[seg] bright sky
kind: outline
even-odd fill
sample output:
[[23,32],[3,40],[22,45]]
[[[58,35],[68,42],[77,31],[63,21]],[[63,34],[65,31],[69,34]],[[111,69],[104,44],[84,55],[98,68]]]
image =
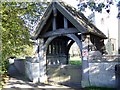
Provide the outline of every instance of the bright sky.
[[79,5],[79,0],[66,0],[63,2],[67,2],[66,3],[71,5],[76,8],[77,8],[78,3]]
[[[80,0],[62,0],[65,2],[71,5],[76,8],[77,8],[77,3],[78,5]],[[113,0],[117,2],[120,1],[120,0]],[[98,0],[102,2],[103,1],[105,0]]]

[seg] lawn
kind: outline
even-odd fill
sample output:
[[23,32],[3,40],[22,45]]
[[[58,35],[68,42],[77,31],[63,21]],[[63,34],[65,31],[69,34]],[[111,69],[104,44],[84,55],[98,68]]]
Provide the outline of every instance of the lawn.
[[80,57],[78,56],[74,56],[76,57],[70,57],[70,59],[69,64],[74,65],[82,65],[82,62]]

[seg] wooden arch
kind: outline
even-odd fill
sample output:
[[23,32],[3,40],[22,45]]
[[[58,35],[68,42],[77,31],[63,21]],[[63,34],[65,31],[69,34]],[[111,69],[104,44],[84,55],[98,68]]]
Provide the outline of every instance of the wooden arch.
[[[81,41],[76,35],[72,34],[65,34],[67,35],[57,36],[49,37],[46,41],[44,45],[45,51],[46,54],[49,44],[56,38],[60,38],[59,37],[65,36],[69,38],[75,42],[76,42],[80,50],[81,56],[82,54],[82,42]],[[67,45],[67,54],[72,44],[71,43]],[[67,56],[67,60],[66,63],[67,61],[66,65],[68,62],[68,53],[67,55],[66,58]],[[46,56],[47,58],[47,55]],[[54,56],[53,55],[53,57],[54,57]]]

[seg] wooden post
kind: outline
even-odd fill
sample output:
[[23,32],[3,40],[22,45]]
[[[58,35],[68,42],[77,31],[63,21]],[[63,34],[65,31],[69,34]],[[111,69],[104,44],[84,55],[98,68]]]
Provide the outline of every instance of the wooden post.
[[56,19],[57,18],[53,17],[53,30],[56,30]]
[[51,54],[53,54],[53,43],[51,43]]
[[53,6],[53,30],[56,30],[56,21],[57,11],[54,4],[56,3],[54,1]]
[[68,27],[68,22],[65,16],[64,19],[64,28],[67,29]]
[[57,41],[57,52],[59,56],[59,43]]
[[56,50],[56,54],[58,54],[58,47],[57,42],[55,42]]

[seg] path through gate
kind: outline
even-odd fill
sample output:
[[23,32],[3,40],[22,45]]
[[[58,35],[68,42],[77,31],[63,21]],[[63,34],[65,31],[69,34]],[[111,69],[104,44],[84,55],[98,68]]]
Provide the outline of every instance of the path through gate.
[[80,86],[81,84],[81,74],[82,70],[81,72],[81,66],[77,65],[48,65],[47,67],[47,71],[48,79],[49,83],[54,83],[61,84],[69,86],[73,85],[74,86]]
[[[69,86],[73,85],[74,86],[80,86],[81,82],[81,73],[82,75],[81,65],[70,65],[69,62],[69,50],[72,45],[74,41],[71,39],[67,37],[63,36],[62,37],[58,37],[52,40],[49,44],[47,50],[47,54],[46,58],[47,64],[47,72],[48,82],[51,83],[61,84]],[[72,43],[69,43],[70,42]]]

